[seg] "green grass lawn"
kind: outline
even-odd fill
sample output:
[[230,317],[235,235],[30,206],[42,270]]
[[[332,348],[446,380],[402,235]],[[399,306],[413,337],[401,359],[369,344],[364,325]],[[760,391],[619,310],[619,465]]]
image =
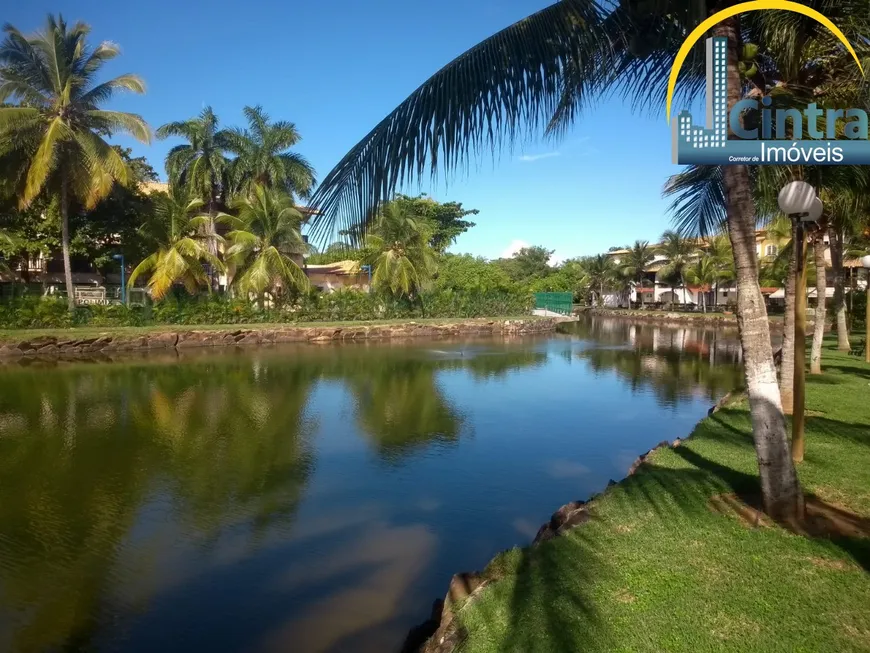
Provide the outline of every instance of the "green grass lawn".
[[611,488],[592,503],[592,520],[564,536],[530,549],[508,551],[491,564],[490,571],[503,577],[484,590],[478,599],[459,612],[469,635],[462,652],[631,651],[870,651],[870,542],[867,518],[870,514],[870,367],[854,357],[836,352],[829,341],[824,356],[825,375],[808,379],[807,459],[799,467],[803,487],[858,530],[848,535],[799,536],[764,521],[756,523],[757,514],[734,497],[758,495],[757,468],[751,439],[749,414],[745,402],[737,402],[698,424],[690,440],[676,449],[656,451],[638,474]]
[[484,318],[437,318],[429,319],[413,318],[388,320],[327,322],[318,322],[238,324],[156,325],[129,327],[103,327],[87,326],[67,328],[27,329],[14,329],[0,330],[0,343],[9,342],[17,342],[43,337],[74,338],[88,338],[106,335],[115,336],[136,336],[154,333],[215,330],[263,330],[284,328],[331,327],[347,328],[357,326],[396,325],[413,323],[434,325],[443,324],[488,322],[494,320],[522,319],[526,320],[547,319],[528,315],[522,316],[507,316]]

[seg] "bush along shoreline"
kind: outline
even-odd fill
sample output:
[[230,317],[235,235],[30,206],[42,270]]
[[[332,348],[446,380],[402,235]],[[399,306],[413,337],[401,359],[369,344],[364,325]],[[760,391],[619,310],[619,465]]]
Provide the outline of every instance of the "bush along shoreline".
[[[798,470],[806,493],[806,520],[788,529],[772,522],[761,510],[749,411],[743,392],[725,396],[685,439],[662,443],[635,460],[621,483],[611,481],[603,493],[564,505],[541,528],[531,546],[502,552],[482,572],[455,574],[445,598],[435,602],[430,619],[410,631],[402,651],[428,653],[524,651],[697,650],[727,649],[754,651],[810,649],[819,651],[864,650],[870,621],[870,497],[866,485],[865,451],[870,444],[870,413],[864,404],[870,367],[855,357],[836,351],[836,343],[828,340],[825,354],[828,366],[825,377],[808,376],[806,429],[809,454]],[[810,595],[800,605],[788,600],[801,592]],[[672,620],[675,612],[692,618]]]
[[438,318],[476,318],[530,314],[532,305],[531,295],[519,292],[456,292],[449,290],[435,290],[421,293],[412,299],[381,293],[363,293],[353,290],[340,290],[329,294],[316,292],[303,295],[293,304],[260,308],[254,302],[217,295],[195,297],[171,296],[158,303],[143,306],[107,305],[78,306],[71,313],[65,299],[46,297],[22,297],[0,303],[0,330],[27,329],[172,325],[288,324],[304,322],[338,322]]

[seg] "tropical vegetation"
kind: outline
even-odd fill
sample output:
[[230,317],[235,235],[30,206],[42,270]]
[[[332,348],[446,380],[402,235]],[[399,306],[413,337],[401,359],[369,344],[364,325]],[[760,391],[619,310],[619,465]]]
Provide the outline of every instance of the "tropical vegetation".
[[217,217],[230,225],[233,229],[225,235],[229,246],[224,256],[234,270],[240,271],[234,278],[234,286],[240,293],[253,295],[263,308],[266,291],[270,293],[272,301],[276,301],[280,293],[293,294],[308,288],[308,280],[301,266],[302,259],[308,248],[300,232],[302,216],[294,206],[291,196],[273,188],[257,183],[233,204],[237,215],[223,214]]
[[[165,163],[169,186],[166,196],[143,191],[154,171],[104,139],[121,132],[147,142],[152,131],[139,116],[100,108],[118,91],[144,92],[144,82],[134,75],[98,80],[103,65],[119,53],[113,44],[88,45],[89,27],[50,17],[43,32],[31,37],[8,25],[0,57],[0,205],[3,231],[11,236],[0,247],[9,260],[57,246],[62,250],[69,321],[77,320],[70,258],[78,250],[107,266],[121,249],[135,265],[129,284],[144,282],[157,302],[178,302],[178,290],[200,294],[223,293],[215,302],[256,304],[255,310],[293,315],[310,297],[300,265],[304,230],[316,243],[333,241],[311,261],[352,261],[370,271],[376,306],[418,303],[422,315],[428,293],[474,296],[485,288],[527,299],[531,292],[560,290],[601,306],[608,292],[624,297],[644,281],[646,252],[637,242],[624,262],[602,254],[552,265],[553,250],[534,245],[503,261],[457,260],[445,252],[458,236],[474,226],[462,205],[396,193],[441,165],[452,171],[483,150],[491,151],[527,130],[558,135],[578,119],[591,98],[619,91],[633,107],[660,106],[666,71],[687,34],[723,3],[687,1],[598,3],[562,0],[482,42],[440,70],[384,119],[316,185],[315,171],[296,150],[301,134],[290,121],[274,120],[259,105],[244,108],[246,127],[223,127],[213,109],[157,128],[157,137],[183,139],[169,150]],[[776,217],[775,190],[798,177],[813,182],[830,207],[813,237],[830,240],[837,289],[834,301],[840,348],[850,347],[845,318],[844,257],[867,223],[866,171],[805,166],[753,169],[738,166],[688,168],[667,183],[675,226],[656,248],[677,291],[690,283],[712,288],[725,281],[735,286],[749,398],[765,509],[775,518],[792,523],[803,519],[803,496],[792,461],[759,276],[783,272],[783,267],[764,270],[755,251],[755,229]],[[710,33],[728,39],[730,108],[744,95],[770,97],[776,108],[864,103],[864,83],[838,42],[811,19],[782,12],[756,12],[724,19]],[[843,29],[863,57],[868,56],[866,14],[847,3],[823,0],[823,12]],[[703,50],[699,45],[685,62],[678,100],[689,103],[702,93],[705,70]],[[476,285],[468,281],[471,269],[486,270]],[[787,290],[794,273],[789,265],[784,276]]]
[[61,226],[61,244],[69,309],[74,310],[74,293],[70,261],[70,232],[69,215],[73,201],[91,209],[110,193],[115,183],[126,185],[129,177],[128,168],[119,153],[103,139],[107,134],[126,133],[144,143],[151,141],[150,129],[141,116],[99,108],[120,91],[145,92],[144,82],[137,75],[125,74],[97,84],[97,75],[105,64],[119,55],[119,48],[108,41],[92,47],[86,41],[91,28],[83,23],[68,24],[64,19],[49,16],[43,32],[29,38],[11,25],[4,26],[6,37],[0,47],[0,103],[12,102],[16,104],[0,106],[0,165],[3,169],[5,186],[11,187],[21,209],[27,209],[40,195],[52,198],[59,207]]
[[208,228],[210,224],[210,216],[202,214],[203,200],[189,195],[183,186],[174,186],[170,194],[164,193],[155,198],[153,210],[140,229],[142,238],[154,248],[153,252],[139,263],[131,273],[128,284],[134,287],[140,276],[148,276],[146,285],[152,298],[156,301],[162,300],[176,284],[181,284],[191,295],[208,282],[208,275],[205,265],[211,265],[214,269],[223,270],[223,263],[214,253],[218,246],[209,246],[211,242],[219,243],[224,240]]

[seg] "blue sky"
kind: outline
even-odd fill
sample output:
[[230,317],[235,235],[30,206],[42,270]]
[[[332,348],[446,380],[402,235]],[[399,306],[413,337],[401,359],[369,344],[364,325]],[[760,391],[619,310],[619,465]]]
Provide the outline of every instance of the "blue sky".
[[[418,85],[447,62],[489,35],[550,3],[543,0],[440,0],[436,3],[419,0],[336,0],[330,3],[271,0],[224,1],[152,0],[146,4],[80,0],[51,4],[38,0],[6,6],[3,18],[28,33],[42,26],[46,13],[61,11],[68,20],[83,20],[93,27],[93,40],[111,40],[121,45],[123,54],[106,68],[109,75],[132,71],[144,77],[149,90],[145,96],[123,95],[112,107],[141,114],[154,128],[166,122],[194,116],[206,105],[212,105],[224,125],[241,124],[244,104],[261,104],[272,117],[295,121],[304,139],[296,149],[310,159],[321,178],[367,132]],[[661,190],[666,177],[679,169],[670,163],[670,133],[663,115],[640,115],[632,113],[617,97],[586,113],[560,143],[533,142],[483,161],[449,183],[415,189],[480,210],[476,227],[461,237],[451,251],[497,257],[520,242],[548,246],[560,258],[591,254],[639,239],[655,240],[670,224]],[[163,157],[173,141],[158,141],[146,146],[118,139],[148,159],[163,175]]]

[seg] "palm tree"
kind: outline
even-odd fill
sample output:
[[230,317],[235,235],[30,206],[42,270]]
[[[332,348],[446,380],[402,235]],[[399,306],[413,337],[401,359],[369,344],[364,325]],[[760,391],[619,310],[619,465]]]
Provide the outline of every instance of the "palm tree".
[[[230,162],[225,153],[228,149],[227,131],[218,130],[218,119],[210,106],[205,108],[196,118],[164,124],[156,130],[158,138],[165,139],[173,136],[185,138],[189,143],[174,146],[167,154],[165,164],[170,184],[185,187],[189,195],[203,199],[209,219],[202,221],[202,231],[214,257],[218,257],[217,240],[211,237],[216,235],[215,219],[219,211],[219,206],[226,203]],[[214,284],[214,275],[210,275],[210,285]]]
[[643,290],[646,270],[652,263],[655,259],[655,253],[649,245],[648,241],[642,241],[638,240],[634,244],[629,252],[621,262],[621,268],[623,272],[636,282],[637,291],[640,298],[640,304],[642,310],[644,307],[644,295]]
[[669,230],[662,235],[662,241],[657,248],[660,254],[666,258],[667,264],[662,273],[665,276],[672,276],[679,280],[679,287],[682,291],[683,304],[687,303],[685,292],[685,272],[697,253],[697,247],[691,240],[683,237],[677,231]]
[[120,154],[105,141],[104,137],[124,132],[144,143],[150,142],[150,128],[139,115],[98,108],[121,90],[144,93],[144,83],[137,75],[125,74],[101,83],[94,83],[102,66],[120,53],[117,45],[105,41],[93,48],[86,42],[91,27],[81,22],[69,27],[62,17],[49,16],[43,32],[28,38],[12,25],[5,26],[6,37],[0,48],[0,102],[17,101],[17,105],[0,107],[0,158],[11,172],[20,208],[26,207],[43,192],[57,198],[61,216],[61,239],[67,297],[70,310],[75,308],[75,300],[70,263],[69,211],[73,200],[90,209],[109,193],[115,183],[128,184],[128,169]]
[[[208,285],[208,274],[203,264],[203,260],[217,270],[223,270],[223,264],[213,252],[222,239],[215,234],[199,236],[205,223],[209,222],[209,217],[201,214],[204,203],[200,198],[191,198],[184,187],[171,186],[169,194],[156,195],[154,214],[140,229],[141,236],[156,247],[156,251],[146,258],[133,270],[128,281],[128,288],[132,288],[141,275],[150,275],[147,284],[152,297],[156,301],[162,300],[175,283],[181,283],[191,295],[201,286]],[[219,241],[210,247],[210,241]]]
[[9,272],[10,270],[3,257],[3,254],[9,251],[15,251],[19,246],[18,239],[3,230],[0,230],[0,272]]
[[865,171],[860,169],[854,172],[864,172],[864,184],[857,180],[852,184],[838,188],[824,197],[826,209],[830,216],[829,238],[834,285],[833,310],[837,326],[838,342],[838,349],[842,351],[851,351],[846,311],[846,275],[844,265],[846,249],[861,232],[862,228],[870,222],[870,199],[865,189],[868,179]]
[[411,296],[426,287],[436,271],[436,262],[432,251],[428,244],[430,235],[423,220],[407,211],[403,204],[398,202],[387,202],[382,208],[373,225],[372,232],[365,239],[365,261],[373,267],[372,282],[376,288],[385,289],[397,296]]
[[158,128],[156,134],[162,140],[173,136],[185,138],[189,143],[173,146],[167,154],[165,162],[170,184],[185,186],[191,195],[201,198],[207,207],[209,213],[216,213],[219,201],[224,200],[227,187],[227,175],[230,162],[224,153],[229,150],[225,131],[218,130],[219,121],[211,107],[205,107],[198,117],[186,120],[167,123]]
[[302,139],[294,123],[284,121],[270,122],[269,117],[260,106],[246,106],[243,110],[248,122],[248,129],[230,128],[224,134],[228,150],[238,156],[231,164],[231,176],[234,189],[243,194],[251,194],[255,184],[280,189],[292,196],[308,198],[316,182],[314,169],[302,155],[288,151]]
[[705,287],[712,289],[720,278],[721,273],[720,268],[716,259],[708,254],[704,254],[691,264],[686,271],[686,275],[690,282],[700,286],[699,292],[703,313],[707,312],[706,294]]
[[816,280],[816,304],[814,316],[814,331],[811,345],[810,368],[810,374],[822,374],[821,366],[822,348],[827,317],[826,305],[827,282],[824,237],[828,230],[827,221],[824,217],[812,234],[812,242],[813,258]]
[[269,291],[274,299],[278,296],[278,291],[300,290],[308,288],[308,278],[293,256],[300,258],[309,248],[300,233],[302,216],[294,206],[292,198],[281,191],[255,184],[250,195],[240,197],[232,206],[238,216],[222,214],[217,218],[230,224],[235,228],[225,236],[231,245],[226,252],[226,258],[240,273],[236,274],[233,283],[244,294],[255,294],[262,309],[265,304],[264,294]]
[[736,273],[732,248],[727,235],[722,234],[718,234],[707,240],[706,255],[712,259],[718,272],[714,287],[714,306],[718,306],[718,298],[720,286],[723,282],[726,283],[733,282],[736,278]]
[[[374,215],[374,208],[401,185],[435,173],[440,165],[456,171],[482,150],[493,150],[525,133],[532,135],[544,125],[550,133],[561,134],[596,97],[610,97],[609,91],[618,91],[635,106],[661,108],[668,71],[687,35],[714,12],[733,6],[737,0],[665,0],[653,3],[637,0],[597,2],[590,0],[561,0],[503,30],[465,52],[428,79],[348,152],[323,181],[311,202],[323,213],[315,221],[314,236],[331,232],[337,219],[344,227]],[[759,285],[755,238],[756,217],[749,167],[731,164],[720,169],[724,214],[734,253],[745,374],[765,507],[775,519],[797,520],[802,514],[802,495],[790,454],[785,421],[780,404],[765,304]],[[795,59],[804,56],[808,44],[822,41],[821,31],[813,20],[787,12],[770,11],[731,16],[712,28],[712,36],[727,39],[728,108],[729,112],[751,86],[742,82],[739,62],[743,42],[757,44],[761,60],[785,51]],[[703,93],[706,67],[703,44],[698,42],[683,67],[677,103],[688,106]],[[867,11],[857,11],[853,3],[825,2],[826,16],[845,30],[847,38],[864,51]],[[822,72],[830,58],[814,58]]]
[[604,254],[600,254],[583,260],[584,271],[590,287],[597,291],[597,302],[598,306],[603,306],[604,300],[605,288],[610,286],[614,281],[618,273],[618,269],[612,258]]

